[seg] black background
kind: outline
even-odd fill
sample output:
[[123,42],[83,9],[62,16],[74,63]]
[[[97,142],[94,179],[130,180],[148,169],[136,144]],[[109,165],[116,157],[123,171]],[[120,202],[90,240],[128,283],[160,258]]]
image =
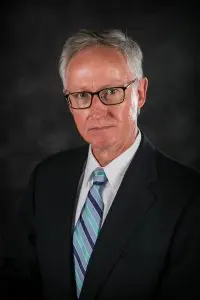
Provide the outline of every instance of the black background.
[[0,57],[1,73],[0,123],[0,231],[4,232],[8,224],[14,217],[20,202],[22,192],[29,179],[30,173],[38,162],[47,156],[58,151],[80,145],[84,143],[77,132],[62,95],[62,85],[58,73],[58,62],[62,47],[67,37],[80,28],[102,29],[107,28],[118,28],[124,30],[140,44],[144,55],[144,74],[149,78],[149,86],[146,105],[141,112],[139,119],[140,126],[156,146],[177,160],[200,171],[200,154],[197,150],[200,143],[198,127],[197,108],[198,94],[195,88],[199,71],[197,60],[198,47],[197,43],[198,31],[198,16],[197,9],[192,2],[188,2],[177,4],[163,3],[157,4],[150,1],[95,1],[68,1],[64,2],[29,2],[1,3],[1,53]]

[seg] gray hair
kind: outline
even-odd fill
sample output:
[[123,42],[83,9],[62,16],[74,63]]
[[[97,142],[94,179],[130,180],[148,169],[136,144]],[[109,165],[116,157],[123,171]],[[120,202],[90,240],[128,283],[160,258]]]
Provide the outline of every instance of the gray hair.
[[87,47],[93,47],[91,46],[101,45],[115,48],[122,53],[126,59],[131,72],[139,79],[143,77],[142,63],[143,57],[141,49],[139,45],[133,39],[129,37],[120,30],[113,29],[99,32],[90,30],[83,29],[79,31],[74,35],[68,38],[65,43],[63,47],[59,62],[59,73],[61,78],[64,86],[65,76],[65,71],[71,58],[78,52],[82,50]]

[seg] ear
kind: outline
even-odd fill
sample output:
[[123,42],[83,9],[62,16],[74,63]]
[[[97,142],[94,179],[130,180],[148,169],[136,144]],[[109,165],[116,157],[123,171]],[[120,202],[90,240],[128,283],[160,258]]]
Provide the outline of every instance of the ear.
[[144,105],[146,100],[146,96],[148,85],[148,80],[145,76],[145,78],[143,78],[139,80],[138,89],[138,107],[140,108]]

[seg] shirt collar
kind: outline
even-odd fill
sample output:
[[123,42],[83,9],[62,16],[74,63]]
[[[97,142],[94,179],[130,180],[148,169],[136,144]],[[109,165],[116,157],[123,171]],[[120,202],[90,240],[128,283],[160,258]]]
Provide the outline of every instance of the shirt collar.
[[[117,186],[118,178],[123,177],[128,167],[138,148],[141,140],[141,134],[140,130],[138,130],[138,134],[134,142],[129,148],[103,168],[107,177],[108,181],[114,190]],[[84,180],[84,182],[83,182],[86,186],[90,184],[90,177],[92,173],[97,167],[101,167],[95,158],[92,152],[91,145],[89,145],[89,148],[87,161],[85,169]],[[115,171],[118,170],[118,172]]]

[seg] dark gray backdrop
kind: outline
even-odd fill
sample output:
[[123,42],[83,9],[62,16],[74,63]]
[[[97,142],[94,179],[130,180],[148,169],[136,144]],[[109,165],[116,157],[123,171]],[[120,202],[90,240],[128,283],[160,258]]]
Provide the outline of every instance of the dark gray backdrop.
[[181,162],[200,170],[200,155],[197,151],[199,140],[197,113],[197,100],[198,96],[195,90],[195,82],[199,69],[195,59],[197,51],[197,33],[198,33],[196,8],[191,4],[158,4],[135,1],[70,1],[66,1],[62,3],[56,0],[54,4],[41,2],[40,4],[27,2],[9,3],[1,3],[1,64],[0,130],[0,230],[4,231],[9,223],[14,217],[20,201],[22,192],[36,163],[45,157],[55,152],[84,143],[76,131],[71,117],[68,111],[62,95],[62,86],[58,74],[58,61],[62,46],[66,38],[79,28],[91,28],[95,29],[110,28],[119,28],[126,31],[141,45],[144,55],[144,72],[149,80],[149,86],[147,102],[139,117],[139,124],[156,146]]

